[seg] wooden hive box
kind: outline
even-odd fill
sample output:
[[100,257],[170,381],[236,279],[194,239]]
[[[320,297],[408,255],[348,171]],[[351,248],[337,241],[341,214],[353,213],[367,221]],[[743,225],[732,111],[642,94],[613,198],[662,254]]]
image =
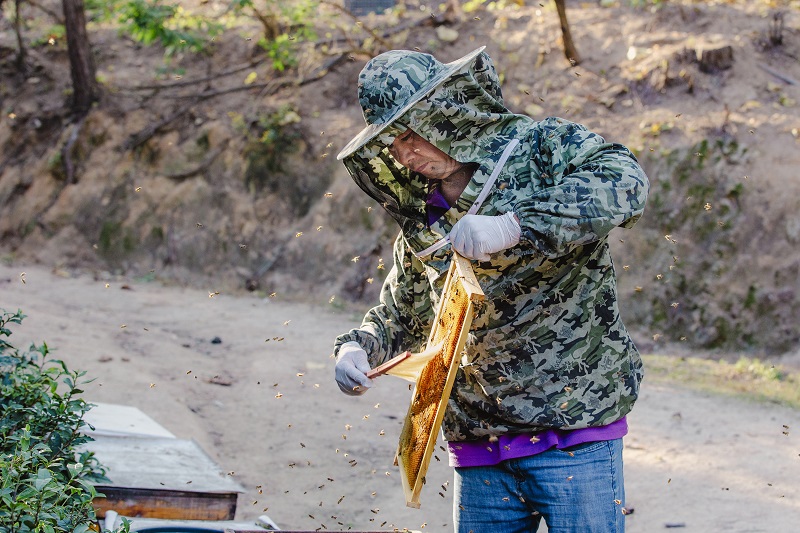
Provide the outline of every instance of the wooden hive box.
[[98,403],[84,416],[88,425],[82,431],[95,439],[81,447],[92,452],[106,469],[110,483],[98,483],[94,487],[105,496],[95,498],[93,503],[98,517],[103,518],[109,510],[131,517],[189,520],[232,520],[235,513],[238,493],[244,492],[242,487],[229,476],[225,475],[195,441],[178,439],[170,432],[136,407],[124,405]]
[[84,447],[93,452],[102,465],[106,467],[110,483],[98,483],[94,487],[105,496],[95,498],[93,504],[99,517],[104,517],[107,510],[113,510],[125,516],[153,518],[199,520],[232,520],[235,514],[238,494],[244,492],[242,487],[229,476],[225,475],[195,441],[172,438],[146,437],[100,437]]

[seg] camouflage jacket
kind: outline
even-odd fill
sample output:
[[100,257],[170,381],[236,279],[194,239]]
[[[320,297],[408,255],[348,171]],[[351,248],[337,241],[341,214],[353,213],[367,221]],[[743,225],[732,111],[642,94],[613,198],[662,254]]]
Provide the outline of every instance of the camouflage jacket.
[[[631,227],[643,212],[649,182],[630,150],[607,141],[578,124],[554,117],[539,121],[509,112],[503,105],[493,65],[486,54],[481,54],[466,71],[456,74],[415,105],[373,141],[343,160],[356,182],[391,213],[402,227],[393,249],[393,265],[384,283],[380,303],[366,314],[361,326],[336,338],[335,351],[345,342],[355,340],[366,350],[373,367],[406,350],[418,351],[427,339],[452,252],[448,245],[424,257],[418,254],[447,234],[473,203],[511,138],[519,141],[477,214],[499,215],[512,210],[519,218],[523,234],[518,245],[492,255],[490,261],[473,261],[474,272],[487,298],[476,313],[444,418],[443,431],[447,441],[471,440],[493,435],[533,432],[551,428],[572,429],[605,425],[626,416],[637,397],[643,372],[640,356],[620,318],[614,269],[607,240],[613,227]],[[395,164],[385,147],[407,126],[459,161],[481,164],[455,206],[429,228],[425,222],[425,179]],[[364,91],[362,106],[376,105]]]

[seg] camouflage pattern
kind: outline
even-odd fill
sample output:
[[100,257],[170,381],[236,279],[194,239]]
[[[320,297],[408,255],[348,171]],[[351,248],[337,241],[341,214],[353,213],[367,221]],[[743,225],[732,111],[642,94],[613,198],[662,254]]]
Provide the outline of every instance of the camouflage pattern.
[[[379,305],[368,311],[361,326],[337,338],[335,348],[352,339],[364,346],[373,367],[404,350],[420,350],[427,338],[452,252],[449,245],[421,258],[419,254],[446,234],[472,205],[511,138],[520,140],[478,214],[496,216],[513,210],[521,222],[522,234],[520,244],[492,255],[490,261],[473,261],[474,270],[487,299],[476,313],[442,425],[447,441],[471,440],[493,435],[533,432],[551,428],[572,429],[605,425],[626,416],[636,400],[643,372],[640,356],[621,320],[617,303],[616,278],[607,240],[610,231],[617,226],[630,228],[643,213],[649,182],[632,153],[622,145],[610,143],[580,125],[556,117],[539,121],[509,112],[503,105],[497,75],[489,57],[483,52],[466,68],[453,75],[343,162],[358,185],[387,209],[402,227],[394,246],[394,264],[384,284]],[[405,169],[393,160],[385,147],[407,127],[461,162],[477,162],[480,166],[455,206],[429,228],[425,223],[426,178]],[[361,88],[362,106],[405,106],[366,86]],[[409,94],[396,88],[389,94]]]

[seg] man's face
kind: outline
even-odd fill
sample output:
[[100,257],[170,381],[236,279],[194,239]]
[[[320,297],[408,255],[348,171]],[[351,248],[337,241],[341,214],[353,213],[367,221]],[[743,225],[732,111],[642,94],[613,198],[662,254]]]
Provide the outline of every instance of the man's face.
[[401,165],[430,179],[439,180],[445,179],[461,168],[463,165],[408,128],[403,134],[398,135],[389,147],[389,152]]

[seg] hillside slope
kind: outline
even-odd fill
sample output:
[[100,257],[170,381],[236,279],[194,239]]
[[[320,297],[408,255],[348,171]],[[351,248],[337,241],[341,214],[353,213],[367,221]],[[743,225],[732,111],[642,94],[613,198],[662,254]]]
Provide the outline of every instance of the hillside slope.
[[[89,28],[105,95],[78,130],[65,109],[70,76],[63,42],[31,49],[32,70],[24,77],[13,68],[14,37],[9,20],[0,20],[0,250],[8,263],[34,261],[66,271],[87,269],[207,287],[211,290],[259,290],[326,302],[375,300],[396,228],[351,182],[333,156],[364,125],[355,97],[356,75],[370,55],[384,49],[376,45],[353,48],[366,34],[359,28],[404,29],[385,38],[393,48],[420,48],[447,62],[485,44],[503,79],[507,106],[535,117],[562,116],[635,149],[654,184],[646,216],[634,230],[615,234],[614,245],[622,293],[623,313],[646,350],[657,350],[666,340],[697,347],[791,355],[800,345],[800,187],[796,178],[799,142],[800,10],[797,2],[785,3],[780,45],[769,38],[778,31],[772,2],[673,2],[635,10],[626,2],[610,4],[568,1],[568,13],[582,62],[572,67],[560,51],[558,19],[551,3],[478,10],[446,28],[457,33],[443,36],[425,2],[407,2],[405,11],[363,20],[351,33],[303,55],[299,69],[278,80],[252,39],[258,29],[244,24],[219,38],[211,56],[178,56],[165,64],[162,49],[137,45],[114,29],[97,23]],[[66,173],[62,148],[72,141],[73,175]],[[702,63],[697,60],[708,49],[721,51],[716,62]],[[46,31],[46,22],[29,23],[30,35]],[[295,75],[310,80],[300,86],[283,83]],[[319,66],[339,57],[318,80]],[[251,71],[257,83],[242,91]]]

